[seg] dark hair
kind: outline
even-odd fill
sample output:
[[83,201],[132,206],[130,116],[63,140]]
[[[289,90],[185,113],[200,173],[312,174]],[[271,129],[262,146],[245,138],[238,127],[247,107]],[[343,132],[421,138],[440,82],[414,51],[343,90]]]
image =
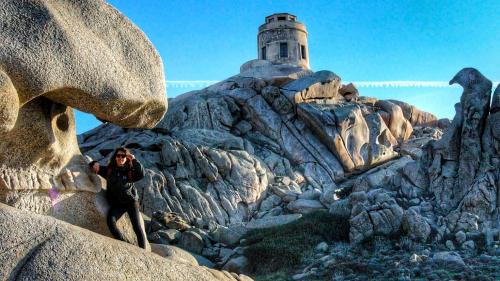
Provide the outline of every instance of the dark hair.
[[[109,164],[108,165],[113,167],[117,167],[118,166],[116,162],[116,156],[118,152],[122,152],[126,154],[127,157],[130,153],[128,149],[124,147],[119,147],[117,148],[116,148],[112,156],[109,160]],[[129,161],[128,158],[127,161]]]
[[94,161],[96,160],[92,161],[88,164],[88,165],[91,170],[92,168],[96,162],[97,164],[98,162],[99,161]]

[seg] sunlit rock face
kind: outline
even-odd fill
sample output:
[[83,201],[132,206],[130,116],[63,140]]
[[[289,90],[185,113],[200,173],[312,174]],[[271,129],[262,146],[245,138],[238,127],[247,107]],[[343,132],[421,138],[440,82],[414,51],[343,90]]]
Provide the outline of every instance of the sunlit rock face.
[[[100,180],[87,175],[87,161],[80,153],[76,137],[73,108],[94,114],[98,118],[125,127],[152,128],[162,118],[167,109],[166,92],[162,61],[157,52],[143,33],[119,12],[105,2],[99,0],[77,1],[23,1],[7,0],[2,2],[0,12],[0,94],[0,200],[17,207],[43,213],[53,214],[59,212],[65,217],[64,204],[59,204],[78,192],[87,191],[88,200],[92,203],[102,185]],[[84,220],[93,215],[82,209]]]
[[[354,85],[342,85],[340,77],[331,71],[314,72],[282,65],[273,65],[267,62],[254,61],[245,65],[241,73],[199,91],[189,92],[170,100],[169,112],[153,130],[126,130],[110,124],[101,126],[79,136],[80,148],[84,154],[102,163],[108,160],[113,147],[119,145],[129,147],[149,170],[146,179],[139,183],[144,212],[149,215],[158,210],[178,213],[189,222],[211,227],[215,224],[229,227],[260,219],[273,222],[287,221],[290,213],[306,213],[312,210],[326,209],[336,200],[335,191],[354,182],[353,178],[378,166],[394,164],[401,155],[421,154],[421,145],[431,139],[424,136],[414,144],[407,143],[414,132],[419,133],[423,125],[418,118],[411,122],[405,111],[421,112],[412,105],[361,97]],[[391,169],[382,179],[396,177],[397,173]],[[376,178],[372,184],[381,186],[386,183]],[[397,150],[405,144],[405,153]],[[437,119],[428,114],[429,122]],[[439,130],[429,126],[430,131]],[[359,187],[370,187],[360,183]]]
[[177,253],[170,254],[169,258],[164,258],[156,254],[146,252],[141,249],[114,239],[107,238],[92,232],[49,217],[19,210],[0,203],[0,253],[0,280],[55,280],[59,281],[74,280],[175,280],[198,281],[252,281],[247,276],[211,269],[198,265],[193,258],[195,264],[187,262]]

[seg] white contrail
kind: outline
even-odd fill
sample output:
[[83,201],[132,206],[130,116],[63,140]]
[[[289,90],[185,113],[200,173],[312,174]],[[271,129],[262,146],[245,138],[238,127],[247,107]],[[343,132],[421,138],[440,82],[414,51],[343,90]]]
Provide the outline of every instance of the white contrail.
[[[359,88],[371,88],[375,87],[388,88],[415,88],[419,87],[424,88],[437,88],[456,87],[460,87],[457,85],[451,85],[446,81],[351,81],[349,82],[343,82],[343,84],[352,83]],[[195,88],[206,87],[219,82],[221,82],[217,80],[168,80],[167,83],[167,87],[178,88]],[[496,81],[492,83],[495,88],[500,82]]]

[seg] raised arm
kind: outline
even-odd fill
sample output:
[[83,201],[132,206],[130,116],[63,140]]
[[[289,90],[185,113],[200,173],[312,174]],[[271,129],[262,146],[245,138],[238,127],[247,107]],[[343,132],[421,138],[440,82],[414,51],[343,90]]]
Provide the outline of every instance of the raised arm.
[[132,167],[133,181],[135,182],[141,180],[144,176],[144,169],[141,163],[134,158],[133,160],[132,158]]

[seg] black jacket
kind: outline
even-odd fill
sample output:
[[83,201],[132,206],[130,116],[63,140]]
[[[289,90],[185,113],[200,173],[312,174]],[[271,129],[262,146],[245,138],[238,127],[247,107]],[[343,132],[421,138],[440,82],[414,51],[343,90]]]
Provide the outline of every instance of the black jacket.
[[100,166],[98,174],[106,179],[107,183],[107,189],[106,196],[110,205],[121,205],[133,203],[133,202],[139,200],[137,191],[133,183],[140,180],[144,177],[144,167],[134,158],[130,164],[128,159],[124,166],[121,167],[117,166]]

